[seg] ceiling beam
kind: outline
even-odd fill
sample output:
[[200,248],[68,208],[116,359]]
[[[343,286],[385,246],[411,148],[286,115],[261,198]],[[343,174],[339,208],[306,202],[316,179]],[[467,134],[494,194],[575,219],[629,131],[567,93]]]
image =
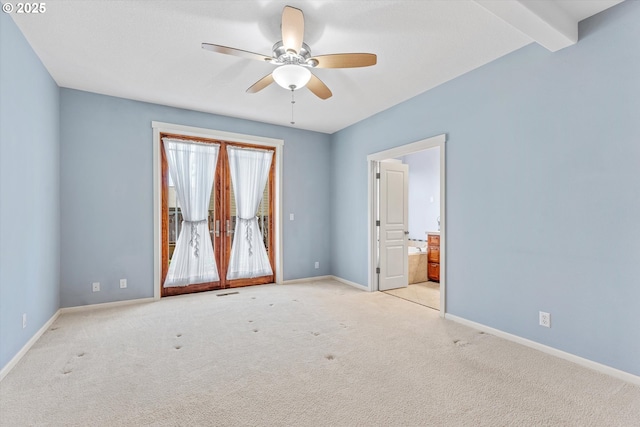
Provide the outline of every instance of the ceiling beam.
[[554,52],[574,44],[578,42],[578,22],[569,16],[559,5],[552,1],[520,0],[473,0],[478,4],[531,38],[539,44]]

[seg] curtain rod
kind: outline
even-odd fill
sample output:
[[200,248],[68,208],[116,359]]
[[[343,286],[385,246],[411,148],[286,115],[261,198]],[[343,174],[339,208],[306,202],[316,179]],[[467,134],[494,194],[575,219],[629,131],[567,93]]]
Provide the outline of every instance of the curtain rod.
[[[215,143],[211,143],[188,139],[184,139],[172,137],[163,137],[162,140],[165,141],[174,141],[184,143],[197,145],[212,146],[220,146],[221,144],[217,142]],[[233,145],[228,143],[228,149],[233,149],[249,151],[263,152],[274,153],[275,150],[271,149],[262,149],[251,147],[245,147]]]
[[274,153],[274,150],[266,149],[262,149],[251,147],[244,147],[232,145],[227,145],[227,150],[233,149],[238,150],[250,151],[261,152]]
[[188,139],[184,139],[169,137],[164,137],[162,138],[163,142],[169,141],[173,142],[177,142],[196,145],[211,146],[220,146],[220,143],[211,143],[192,140]]

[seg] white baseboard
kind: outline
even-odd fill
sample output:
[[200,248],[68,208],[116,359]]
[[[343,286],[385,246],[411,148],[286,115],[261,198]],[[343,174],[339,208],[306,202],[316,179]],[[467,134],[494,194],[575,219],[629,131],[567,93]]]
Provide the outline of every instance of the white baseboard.
[[324,276],[320,276],[304,278],[288,280],[282,282],[283,285],[295,284],[300,283],[306,283],[324,280],[334,280],[339,282],[356,288],[361,290],[368,291],[368,287],[362,285],[339,277],[331,275],[326,275]]
[[5,378],[8,373],[14,368],[21,359],[37,341],[48,329],[59,316],[60,314],[92,310],[101,308],[105,308],[152,302],[157,301],[152,297],[150,298],[146,298],[113,302],[72,307],[60,308],[56,312],[29,340],[21,349],[0,371],[0,381]]
[[369,291],[369,288],[366,286],[341,278],[337,276],[328,276],[332,279],[342,283],[356,288],[365,291]]
[[157,301],[153,296],[148,298],[144,298],[111,302],[70,307],[61,308],[60,311],[62,313],[69,313],[85,311],[104,308],[109,308],[130,305],[136,304],[156,302]]
[[29,340],[21,349],[0,371],[0,381],[2,381],[6,376],[17,364],[21,359],[37,341],[49,328],[51,326],[61,313],[60,308]]
[[308,277],[306,278],[294,279],[282,281],[281,284],[285,285],[301,283],[306,283],[318,281],[323,280],[330,280],[334,277],[329,275],[326,275],[322,276]]
[[447,313],[444,318],[464,325],[525,346],[532,348],[551,355],[577,364],[604,374],[629,382],[633,384],[640,385],[640,376],[635,375],[576,355],[515,335]]

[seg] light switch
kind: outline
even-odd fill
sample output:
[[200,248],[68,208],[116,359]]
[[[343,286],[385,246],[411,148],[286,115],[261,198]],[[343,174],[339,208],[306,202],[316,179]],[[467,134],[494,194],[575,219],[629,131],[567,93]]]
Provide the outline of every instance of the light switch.
[[289,216],[291,222],[292,221],[294,220],[294,214],[292,213],[290,213],[290,218]]
[[433,203],[434,201],[434,197],[432,196],[430,196],[430,203]]

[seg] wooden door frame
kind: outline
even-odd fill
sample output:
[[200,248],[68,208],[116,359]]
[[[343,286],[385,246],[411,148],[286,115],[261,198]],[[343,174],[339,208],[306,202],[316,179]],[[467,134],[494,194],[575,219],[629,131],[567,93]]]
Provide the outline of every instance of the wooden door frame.
[[[233,147],[266,150],[272,152],[273,156],[268,175],[269,194],[268,207],[269,248],[268,257],[273,272],[275,267],[273,206],[275,202],[275,147],[270,147],[199,137],[187,136],[160,132],[160,143],[163,147],[163,137],[208,144],[217,144],[220,148],[216,168],[215,192],[216,196],[215,207],[216,218],[220,223],[221,234],[214,237],[214,245],[216,256],[216,262],[221,279],[217,282],[200,283],[187,286],[188,290],[182,287],[161,288],[161,297],[169,296],[228,288],[274,283],[275,274],[254,278],[227,280],[223,275],[227,271],[234,235],[229,235],[226,230],[222,231],[226,223],[231,221],[230,209],[231,189],[232,184],[228,159],[228,148]],[[160,152],[161,172],[161,227],[161,283],[165,281],[168,270],[169,259],[168,200],[168,164],[165,152],[162,148]]]
[[376,214],[379,202],[376,191],[376,177],[377,163],[384,160],[396,158],[431,148],[440,147],[440,215],[441,219],[440,258],[440,317],[445,317],[446,307],[445,303],[446,291],[446,217],[445,213],[446,201],[445,145],[446,141],[446,134],[441,134],[429,138],[372,154],[367,156],[368,206],[368,269],[369,273],[367,291],[378,291],[378,285],[376,269],[378,243],[376,237]]
[[[169,256],[169,247],[168,243],[169,237],[169,229],[168,222],[169,218],[168,211],[169,204],[168,177],[169,171],[168,164],[164,150],[160,148],[160,163],[161,179],[160,183],[161,205],[161,238],[160,242],[161,260],[161,270],[160,281],[163,283],[168,272]],[[162,148],[163,144],[162,138],[169,138],[188,141],[201,142],[212,144],[217,144],[221,147],[222,141],[215,139],[182,135],[180,134],[160,132],[159,139],[159,143]],[[217,282],[211,282],[189,285],[190,292],[196,292],[207,291],[222,288],[214,285],[222,281]],[[182,287],[160,288],[161,297],[177,295],[185,293]],[[216,216],[220,210],[221,200],[218,198],[215,203],[215,212]],[[221,237],[215,237],[214,248],[220,248]],[[214,193],[221,194],[220,187],[221,183],[217,180],[213,183],[218,190]],[[218,254],[216,262],[220,273],[220,261],[221,257]],[[218,164],[220,164],[220,156],[217,157]]]
[[174,124],[152,121],[153,139],[153,193],[154,263],[154,299],[160,299],[162,286],[162,231],[163,227],[162,218],[162,197],[161,134],[169,134],[185,138],[200,138],[208,140],[218,140],[240,145],[248,145],[260,148],[273,148],[275,152],[272,170],[274,180],[273,226],[273,235],[274,243],[273,247],[274,267],[274,283],[282,284],[283,271],[282,214],[282,158],[284,144],[283,140],[250,135],[233,133],[203,128],[199,128]]
[[[269,192],[269,211],[268,213],[271,230],[274,230],[273,225],[273,209],[275,202],[275,170],[275,148],[271,147],[227,141],[225,141],[227,146],[247,148],[274,150],[274,154],[269,173],[269,178],[268,183],[273,183]],[[274,263],[275,259],[274,242],[274,232],[269,235],[270,249],[268,255],[271,266],[274,271],[274,275],[256,278],[238,279],[234,279],[227,282],[226,288],[230,288],[271,283],[273,283],[275,274]],[[228,166],[228,151],[225,150],[221,159],[224,165],[224,172],[226,175],[226,181],[227,185],[231,185],[230,169]],[[226,251],[225,256],[221,258],[226,262],[230,257],[232,244],[226,245]],[[223,189],[225,193],[224,202],[228,205],[230,198],[230,187]],[[223,264],[219,271],[227,271],[228,265]]]

